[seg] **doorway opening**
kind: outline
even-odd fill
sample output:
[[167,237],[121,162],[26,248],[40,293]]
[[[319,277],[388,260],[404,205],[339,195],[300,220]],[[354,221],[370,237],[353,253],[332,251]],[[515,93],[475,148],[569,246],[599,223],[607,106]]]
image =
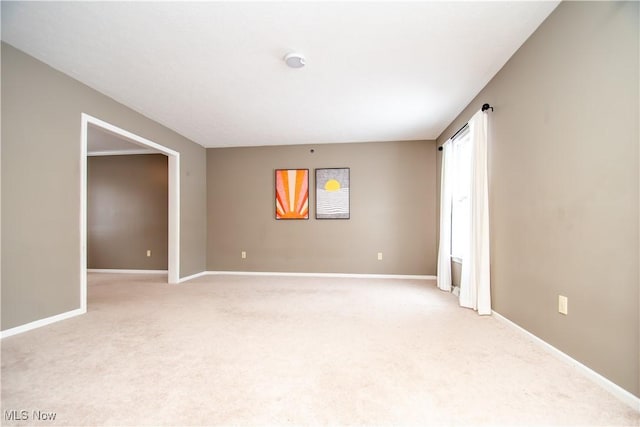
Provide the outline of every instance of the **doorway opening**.
[[150,149],[168,156],[168,264],[168,284],[179,284],[180,247],[179,249],[180,235],[180,183],[179,179],[180,153],[87,114],[81,113],[81,152],[80,191],[81,197],[80,210],[80,276],[81,291],[80,299],[82,311],[86,311],[87,305],[87,177],[87,162],[89,126],[94,126],[128,141],[145,149]]

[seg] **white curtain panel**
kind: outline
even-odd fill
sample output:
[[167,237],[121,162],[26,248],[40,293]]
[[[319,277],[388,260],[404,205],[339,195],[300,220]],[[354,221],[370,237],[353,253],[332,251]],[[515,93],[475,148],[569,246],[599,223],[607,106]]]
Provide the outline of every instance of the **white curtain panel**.
[[451,269],[451,219],[452,197],[452,181],[451,177],[452,171],[452,145],[450,139],[443,145],[443,152],[441,176],[440,224],[439,243],[437,271],[437,285],[441,290],[449,292],[452,286]]
[[469,121],[471,137],[471,182],[469,198],[470,206],[469,246],[468,257],[463,260],[459,300],[461,306],[477,310],[480,315],[491,315],[490,276],[489,216],[488,192],[487,153],[487,113],[479,111]]

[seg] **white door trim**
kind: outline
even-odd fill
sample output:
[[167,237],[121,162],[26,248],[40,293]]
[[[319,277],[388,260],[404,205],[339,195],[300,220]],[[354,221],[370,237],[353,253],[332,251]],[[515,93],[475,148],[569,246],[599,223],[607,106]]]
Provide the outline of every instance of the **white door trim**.
[[150,148],[168,156],[168,178],[169,182],[168,199],[168,281],[171,285],[179,283],[180,265],[180,153],[85,113],[81,113],[81,149],[80,190],[81,195],[80,212],[80,282],[81,286],[80,295],[81,309],[86,311],[87,297],[87,170],[87,150],[88,128],[89,124],[96,126],[115,134],[119,135],[140,145]]

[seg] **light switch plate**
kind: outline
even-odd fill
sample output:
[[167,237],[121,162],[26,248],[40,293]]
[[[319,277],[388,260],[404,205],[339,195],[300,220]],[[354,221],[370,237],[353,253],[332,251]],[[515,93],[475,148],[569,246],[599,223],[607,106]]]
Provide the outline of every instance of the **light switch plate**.
[[558,298],[558,312],[564,315],[568,315],[568,298],[565,296],[559,295]]

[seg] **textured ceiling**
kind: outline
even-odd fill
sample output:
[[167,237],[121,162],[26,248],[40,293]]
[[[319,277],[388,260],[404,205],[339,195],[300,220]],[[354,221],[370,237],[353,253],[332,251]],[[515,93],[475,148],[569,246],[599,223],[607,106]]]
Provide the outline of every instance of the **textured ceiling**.
[[[2,2],[2,40],[206,147],[435,139],[507,61],[559,2],[153,2]],[[307,67],[290,70],[283,62],[284,55],[294,49],[307,57]]]

